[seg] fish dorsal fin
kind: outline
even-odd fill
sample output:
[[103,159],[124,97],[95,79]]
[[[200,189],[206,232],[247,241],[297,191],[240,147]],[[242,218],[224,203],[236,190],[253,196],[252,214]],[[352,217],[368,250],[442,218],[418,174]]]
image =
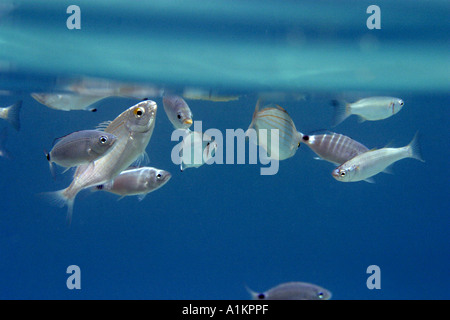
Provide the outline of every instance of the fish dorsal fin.
[[253,127],[258,113],[260,109],[261,99],[260,97],[257,101],[254,112],[252,118],[252,120],[249,126],[249,129]]
[[112,122],[111,120],[107,120],[109,121],[104,121],[98,124],[95,129],[100,131],[104,131]]
[[281,111],[285,112],[287,114],[289,113],[282,107],[276,104],[274,104],[276,108],[280,110]]

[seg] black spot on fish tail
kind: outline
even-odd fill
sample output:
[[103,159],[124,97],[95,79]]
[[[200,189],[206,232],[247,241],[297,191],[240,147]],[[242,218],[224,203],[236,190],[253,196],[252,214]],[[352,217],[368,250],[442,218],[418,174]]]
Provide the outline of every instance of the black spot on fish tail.
[[334,99],[330,101],[330,104],[335,107],[339,106],[340,104],[340,102],[338,100]]
[[309,136],[307,135],[303,135],[302,139],[305,141],[309,141]]
[[102,190],[104,186],[102,185],[98,185],[95,187],[99,190]]
[[90,109],[91,112],[97,112],[97,109],[95,108]]

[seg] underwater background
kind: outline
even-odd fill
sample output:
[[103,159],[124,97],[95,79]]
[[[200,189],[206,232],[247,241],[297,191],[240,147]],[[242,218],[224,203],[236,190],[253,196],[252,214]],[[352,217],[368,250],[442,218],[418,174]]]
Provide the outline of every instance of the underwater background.
[[[450,5],[448,1],[235,1],[101,1],[2,1],[0,8],[0,107],[5,107],[23,99],[20,132],[1,119],[0,128],[7,127],[6,147],[14,159],[0,158],[0,299],[250,299],[246,286],[260,292],[287,281],[311,282],[332,291],[334,299],[450,299],[449,140],[450,67],[448,38]],[[173,128],[162,108],[163,92],[183,93],[188,89],[204,92],[203,99],[186,99],[196,120],[201,120],[204,129],[247,129],[259,96],[288,110],[298,130],[305,133],[328,129],[346,135],[372,148],[406,146],[419,131],[424,163],[409,158],[394,164],[394,175],[379,173],[374,182],[339,183],[331,175],[334,165],[314,159],[315,154],[303,144],[293,158],[281,161],[277,175],[260,176],[261,164],[213,164],[181,171],[171,160],[171,149],[178,143],[170,140]],[[35,195],[68,187],[73,171],[58,170],[56,181],[52,179],[44,152],[50,148],[54,139],[77,130],[92,129],[138,102],[137,98],[111,97],[96,103],[97,112],[50,110],[30,97],[31,92],[66,92],[67,86],[90,78],[103,85],[109,82],[139,85],[154,95],[145,96],[158,104],[155,130],[147,148],[149,165],[172,172],[171,181],[139,202],[135,196],[121,199],[111,193],[83,191],[77,196],[71,226],[65,225],[66,208],[52,207]],[[393,96],[405,100],[403,110],[386,120],[359,123],[355,115],[332,128],[333,99],[352,101],[371,96]],[[368,30],[366,8],[374,3],[381,8],[381,30]],[[68,30],[66,7],[74,4],[81,9],[81,30]],[[81,270],[81,290],[68,290],[66,268],[76,264]],[[366,269],[373,264],[381,269],[381,289],[368,290]],[[211,96],[230,97],[229,101],[211,101]]]

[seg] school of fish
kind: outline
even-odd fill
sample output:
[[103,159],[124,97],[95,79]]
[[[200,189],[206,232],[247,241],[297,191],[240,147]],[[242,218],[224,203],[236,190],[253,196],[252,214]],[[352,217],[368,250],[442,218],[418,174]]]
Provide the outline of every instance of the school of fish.
[[[75,198],[79,192],[85,189],[108,192],[119,196],[118,200],[128,196],[137,196],[140,202],[148,194],[164,186],[173,177],[169,171],[152,167],[140,166],[141,160],[146,157],[146,150],[154,131],[157,108],[156,102],[145,99],[126,109],[113,120],[101,123],[95,130],[82,129],[54,139],[50,152],[44,151],[51,173],[55,177],[54,163],[67,169],[76,167],[72,182],[65,189],[39,194],[57,206],[67,206],[67,222],[71,223]],[[345,135],[329,131],[306,134],[298,131],[287,110],[280,106],[272,103],[262,106],[262,99],[258,99],[246,136],[250,136],[253,129],[256,133],[256,144],[266,151],[268,157],[279,161],[294,157],[301,144],[305,145],[317,155],[316,159],[325,160],[337,166],[330,175],[339,182],[373,181],[373,177],[381,172],[390,172],[390,167],[399,160],[411,158],[423,161],[417,133],[407,146],[395,148],[370,149],[361,143]],[[217,142],[204,133],[190,130],[194,115],[185,99],[206,99],[212,101],[223,101],[238,100],[238,96],[222,97],[210,92],[186,90],[183,96],[161,93],[165,114],[175,130],[183,130],[183,139],[178,145],[181,172],[188,168],[198,168],[213,157],[218,147]],[[88,85],[82,83],[72,87],[72,93],[33,93],[32,97],[40,103],[54,109],[66,111],[75,110],[96,111],[96,105],[103,99],[116,96],[136,98],[148,92],[151,96],[155,92],[132,87],[113,86],[106,90],[90,90]],[[392,97],[368,97],[352,103],[336,100],[332,101],[335,111],[332,126],[336,126],[351,115],[357,115],[361,122],[382,120],[397,114],[404,105],[403,99]],[[264,292],[258,293],[246,287],[252,299],[283,300],[329,300],[332,295],[330,291],[315,284],[295,281],[280,284]],[[22,100],[0,109],[0,118],[6,120],[15,130],[20,131],[20,114]],[[7,127],[0,130],[0,156],[11,160],[12,156],[6,147]]]

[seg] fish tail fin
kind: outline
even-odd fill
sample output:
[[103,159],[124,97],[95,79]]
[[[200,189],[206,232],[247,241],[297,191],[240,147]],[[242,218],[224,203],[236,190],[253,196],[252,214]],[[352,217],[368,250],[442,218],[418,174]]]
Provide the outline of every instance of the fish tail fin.
[[247,284],[244,284],[245,288],[247,291],[251,296],[252,300],[257,300],[258,298],[259,293],[258,295],[258,293],[249,288]]
[[75,197],[68,197],[66,194],[67,187],[66,189],[64,189],[52,192],[46,192],[37,194],[40,198],[49,204],[57,207],[62,208],[67,205],[67,210],[66,221],[67,225],[70,225],[72,220],[72,216]]
[[341,123],[342,122],[348,117],[351,115],[350,111],[349,104],[345,102],[337,100],[332,100],[331,103],[334,108],[334,112],[332,122],[332,126],[334,127]]
[[5,145],[7,137],[7,129],[5,126],[0,133],[0,156],[2,156],[8,159],[12,159],[12,155],[10,153],[5,147]]
[[416,133],[412,140],[408,145],[407,147],[409,152],[409,156],[422,162],[426,162],[423,160],[421,148],[419,141],[420,135],[419,137],[419,132],[416,132]]
[[22,100],[19,100],[19,101],[12,105],[8,107],[8,113],[7,120],[18,132],[20,129],[20,116],[19,118],[20,111],[22,104]]

